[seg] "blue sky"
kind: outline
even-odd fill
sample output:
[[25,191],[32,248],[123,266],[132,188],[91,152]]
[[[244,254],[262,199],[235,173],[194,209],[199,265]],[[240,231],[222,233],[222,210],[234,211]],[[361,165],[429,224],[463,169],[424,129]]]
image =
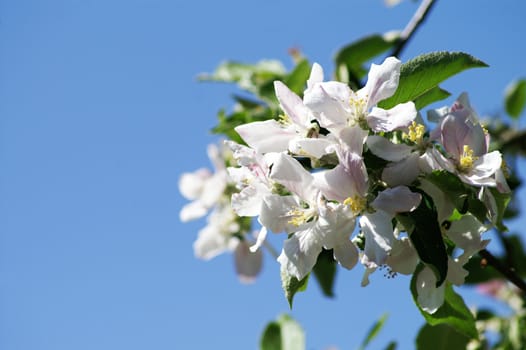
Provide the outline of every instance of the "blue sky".
[[[291,66],[287,50],[293,46],[331,71],[331,59],[338,48],[366,34],[403,28],[417,5],[408,1],[393,9],[385,8],[381,0],[278,1],[60,0],[37,1],[0,1],[0,316],[0,349],[12,350],[121,349],[255,349],[264,324],[289,309],[281,290],[277,263],[266,255],[264,271],[255,285],[240,285],[233,271],[232,256],[223,255],[207,263],[193,258],[192,244],[204,221],[181,224],[177,213],[186,202],[176,186],[181,173],[210,166],[206,154],[207,144],[218,140],[207,131],[215,125],[215,113],[221,108],[230,108],[233,86],[196,82],[197,74],[211,71],[226,58],[252,63],[264,58],[276,58]],[[400,59],[404,61],[424,52],[443,50],[468,52],[488,63],[490,68],[467,71],[442,85],[456,96],[467,90],[479,114],[501,112],[503,89],[512,79],[526,75],[524,39],[526,5],[522,1],[439,1],[432,15]],[[361,267],[350,272],[339,270],[335,299],[325,299],[313,282],[307,292],[297,295],[292,314],[306,329],[308,349],[321,350],[333,345],[343,349],[355,349],[373,322],[386,312],[390,315],[382,335],[370,348],[381,349],[392,339],[399,341],[400,349],[412,348],[413,339],[423,320],[412,303],[407,278],[385,279],[377,272],[368,288],[360,288]]]

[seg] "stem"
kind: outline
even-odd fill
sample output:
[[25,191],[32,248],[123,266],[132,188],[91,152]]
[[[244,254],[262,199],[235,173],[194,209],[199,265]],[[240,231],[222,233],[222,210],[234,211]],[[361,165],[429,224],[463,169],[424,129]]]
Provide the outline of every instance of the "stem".
[[487,261],[487,263],[498,271],[522,291],[523,294],[526,294],[526,285],[525,281],[516,274],[514,270],[504,265],[494,256],[488,251],[488,250],[484,249],[479,252],[479,255]]
[[406,26],[400,35],[400,38],[398,43],[395,47],[390,55],[391,56],[399,57],[401,53],[408,43],[413,36],[416,31],[424,21],[428,15],[432,7],[436,2],[436,0],[423,0],[411,19]]

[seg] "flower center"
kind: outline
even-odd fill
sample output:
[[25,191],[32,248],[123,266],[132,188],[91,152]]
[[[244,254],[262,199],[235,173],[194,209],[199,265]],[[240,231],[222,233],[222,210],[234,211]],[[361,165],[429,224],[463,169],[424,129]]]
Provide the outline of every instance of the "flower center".
[[463,145],[463,152],[461,156],[460,155],[459,165],[460,171],[466,172],[470,171],[473,167],[473,163],[479,158],[473,155],[474,151],[467,145]]
[[412,142],[416,144],[417,144],[421,143],[424,135],[425,130],[425,126],[421,124],[417,124],[414,120],[411,125],[408,128],[408,133],[403,133],[403,138],[407,139]]
[[312,220],[314,216],[314,214],[313,210],[309,210],[309,209],[308,205],[303,205],[306,207],[297,207],[290,210],[287,214],[290,218],[291,219],[287,222],[297,227],[308,222]]
[[354,195],[356,196],[346,198],[343,203],[345,205],[349,206],[354,213],[359,213],[366,209],[367,205],[367,199],[358,195]]
[[350,101],[350,105],[352,113],[352,118],[348,120],[348,124],[351,126],[358,124],[363,129],[367,129],[368,127],[366,119],[366,112],[365,108],[367,104],[367,98],[360,98],[356,99],[351,97]]

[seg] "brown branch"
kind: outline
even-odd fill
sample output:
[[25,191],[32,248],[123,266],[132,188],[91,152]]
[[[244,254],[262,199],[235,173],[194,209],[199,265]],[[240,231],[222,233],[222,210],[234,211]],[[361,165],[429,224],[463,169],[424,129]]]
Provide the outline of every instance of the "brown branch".
[[399,57],[401,53],[408,43],[413,36],[416,31],[424,21],[427,17],[432,7],[436,2],[436,0],[423,0],[419,7],[400,35],[399,41],[392,51],[390,55],[391,56]]
[[486,260],[487,264],[493,267],[505,277],[512,283],[521,290],[523,294],[526,294],[526,282],[518,276],[514,270],[503,264],[494,256],[488,251],[488,250],[484,249],[479,252],[480,256]]

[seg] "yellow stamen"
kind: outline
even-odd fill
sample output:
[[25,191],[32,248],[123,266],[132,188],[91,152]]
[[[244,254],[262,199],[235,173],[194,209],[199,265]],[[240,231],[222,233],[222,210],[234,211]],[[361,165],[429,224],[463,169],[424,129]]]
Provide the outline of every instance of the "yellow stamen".
[[298,208],[297,209],[293,209],[288,212],[287,215],[291,216],[291,219],[287,222],[297,227],[307,222],[310,218],[310,217],[306,212],[305,210],[302,210]]
[[349,103],[353,112],[353,118],[347,121],[351,127],[352,126],[357,124],[366,129],[368,128],[366,120],[366,110],[365,110],[367,103],[367,98],[351,98]]
[[354,195],[356,196],[346,198],[343,203],[345,205],[349,206],[354,213],[359,213],[366,209],[367,205],[367,201],[365,198],[358,195]]
[[291,120],[289,116],[285,114],[280,114],[278,118],[278,122],[284,125],[286,125],[291,124]]
[[475,161],[479,158],[473,155],[474,151],[468,146],[470,145],[464,145],[463,148],[463,152],[460,158],[459,162],[459,166],[461,171],[469,171],[472,169],[474,161]]
[[408,133],[403,133],[403,138],[408,140],[414,143],[421,143],[422,140],[424,135],[425,130],[425,126],[414,121],[413,121],[411,125],[408,128]]

